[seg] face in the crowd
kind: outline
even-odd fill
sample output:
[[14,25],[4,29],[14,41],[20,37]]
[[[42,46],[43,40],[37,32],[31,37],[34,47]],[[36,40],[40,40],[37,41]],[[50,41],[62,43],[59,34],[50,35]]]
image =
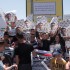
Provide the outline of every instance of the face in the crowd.
[[55,23],[52,23],[51,25],[51,29],[54,27]]
[[57,42],[61,41],[60,40],[59,36],[57,35],[56,34],[55,41]]
[[35,30],[33,28],[30,32],[31,36],[33,33],[35,36]]
[[42,34],[44,33],[39,33],[40,40],[42,38]]
[[66,32],[66,29],[64,28],[61,30],[64,32]]
[[51,38],[52,36],[53,38],[54,34],[51,30],[49,34]]
[[26,19],[25,24],[28,26],[30,24]]
[[19,43],[23,43],[24,39],[23,35],[19,36],[17,36],[17,39]]
[[43,34],[42,37],[42,39],[48,39],[49,38],[48,34]]
[[34,41],[35,40],[35,36],[31,36],[31,41]]
[[4,44],[0,44],[0,52],[4,51],[4,47],[5,49],[4,45],[5,46]]
[[16,27],[16,26],[15,22],[11,22],[11,26],[12,28]]
[[66,29],[64,27],[62,30],[63,35],[65,36],[66,34]]
[[16,33],[18,33],[22,32],[21,28],[19,27],[16,28]]
[[41,23],[39,23],[39,27],[42,28],[43,26],[43,24]]
[[8,40],[9,38],[9,36],[8,35],[4,35],[4,40]]

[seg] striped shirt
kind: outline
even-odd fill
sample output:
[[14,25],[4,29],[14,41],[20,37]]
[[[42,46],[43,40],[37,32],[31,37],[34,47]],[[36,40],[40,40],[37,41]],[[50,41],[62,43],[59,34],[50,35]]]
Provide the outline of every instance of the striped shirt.
[[10,47],[5,47],[4,54],[6,54],[12,57],[13,57],[14,52],[14,48]]

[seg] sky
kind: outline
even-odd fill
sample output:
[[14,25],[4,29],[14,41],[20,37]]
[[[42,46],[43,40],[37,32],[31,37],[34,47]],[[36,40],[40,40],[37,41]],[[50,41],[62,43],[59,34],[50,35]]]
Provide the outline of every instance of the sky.
[[[16,10],[16,14],[19,20],[20,19],[25,19],[26,17],[26,0],[0,0],[0,10],[4,12],[15,10]],[[70,5],[70,0],[63,0],[63,7],[64,11],[63,9],[64,13],[65,14],[70,14],[70,7],[69,9]]]

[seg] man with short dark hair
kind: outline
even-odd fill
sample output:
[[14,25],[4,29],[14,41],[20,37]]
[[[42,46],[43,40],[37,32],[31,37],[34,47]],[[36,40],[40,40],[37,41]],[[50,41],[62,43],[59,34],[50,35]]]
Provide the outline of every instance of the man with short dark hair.
[[32,70],[31,63],[31,53],[34,49],[33,46],[32,46],[29,44],[28,44],[25,42],[23,34],[21,33],[22,34],[17,34],[18,44],[17,46],[19,47],[16,47],[14,53],[17,65],[18,65],[18,70]]

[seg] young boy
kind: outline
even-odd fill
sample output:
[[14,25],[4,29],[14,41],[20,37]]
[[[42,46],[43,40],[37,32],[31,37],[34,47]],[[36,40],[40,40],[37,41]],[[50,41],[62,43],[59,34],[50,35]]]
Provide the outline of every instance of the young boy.
[[51,67],[50,65],[51,69],[52,70],[65,70],[66,61],[62,58],[62,51],[59,49],[58,49],[54,51],[53,54],[54,57],[51,59],[50,63]]

